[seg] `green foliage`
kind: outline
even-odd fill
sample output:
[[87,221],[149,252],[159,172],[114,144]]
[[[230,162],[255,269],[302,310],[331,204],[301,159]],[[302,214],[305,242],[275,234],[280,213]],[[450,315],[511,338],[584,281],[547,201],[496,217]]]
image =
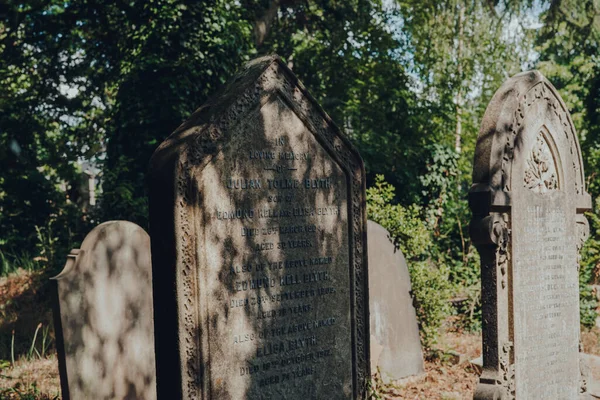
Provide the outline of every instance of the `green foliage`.
[[452,303],[456,306],[454,311],[458,316],[457,322],[460,327],[469,330],[479,330],[481,326],[481,300],[480,260],[476,249],[471,245],[468,230],[471,214],[465,197],[466,191],[465,175],[461,175],[459,167],[460,155],[451,147],[435,144],[431,146],[430,157],[426,163],[426,174],[419,177],[423,188],[422,195],[426,206],[425,213],[428,230],[432,233],[434,246],[430,250],[430,256],[436,264],[446,266],[448,273],[448,279],[452,287],[451,293]]
[[5,398],[19,400],[57,400],[60,398],[58,394],[53,396],[46,394],[41,393],[37,386],[38,385],[34,382],[28,385],[25,385],[21,382],[17,382],[13,387],[9,388],[0,388],[0,397]]
[[[592,0],[563,0],[556,2],[552,1],[544,2],[546,8],[542,16],[543,25],[537,38],[537,49],[540,54],[538,63],[538,67],[557,88],[571,113],[572,118],[580,139],[584,164],[587,175],[587,188],[593,199],[600,197],[600,177],[598,173],[600,166],[600,68],[598,62],[598,51],[600,47],[600,25],[597,17],[599,10],[597,2]],[[582,326],[591,327],[595,324],[597,301],[590,287],[590,283],[598,283],[600,240],[600,207],[596,200],[594,211],[586,214],[590,224],[590,238],[583,247],[579,278],[580,286],[580,313]]]
[[13,273],[20,269],[23,269],[29,271],[39,268],[40,266],[39,262],[35,261],[33,257],[28,253],[16,253],[4,252],[0,250],[0,276],[5,276],[9,274]]
[[366,386],[367,399],[370,400],[384,400],[383,394],[379,392],[378,385],[379,381],[374,378],[370,378],[372,379],[367,380]]
[[448,280],[448,268],[444,265],[434,265],[428,255],[433,247],[431,236],[425,225],[419,212],[420,208],[416,206],[404,207],[399,204],[393,204],[395,189],[391,184],[387,183],[382,175],[377,175],[375,179],[375,185],[367,189],[367,212],[370,219],[386,228],[407,259],[411,280],[412,295],[419,323],[422,343],[426,351],[431,351],[437,342],[442,323],[450,312],[450,301],[451,287]]
[[[460,324],[467,329],[480,328],[480,262],[467,234],[470,212],[466,201],[478,128],[491,96],[507,77],[534,64],[557,86],[571,112],[580,136],[590,194],[600,197],[600,87],[598,3],[593,0],[475,2],[471,1],[373,0],[328,1],[211,0],[207,1],[171,0],[116,2],[99,1],[71,2],[52,0],[44,2],[6,2],[0,14],[0,211],[0,274],[7,274],[18,267],[59,269],[69,249],[78,243],[94,224],[111,219],[127,219],[147,228],[148,206],[145,181],[148,161],[156,146],[226,81],[244,61],[258,55],[278,52],[358,148],[365,162],[368,184],[368,215],[388,229],[411,264],[414,294],[426,344],[429,348],[452,299]],[[581,272],[582,322],[588,325],[596,313],[588,283],[594,280],[599,257],[595,210],[591,215],[592,237],[584,249]],[[96,208],[83,202],[81,161],[99,166],[100,203]],[[530,23],[541,6],[541,29]]]
[[[32,358],[36,357],[40,359],[44,357],[50,345],[49,334],[49,326],[45,326],[40,322],[37,326],[35,331],[33,337],[31,345],[27,354],[27,359],[31,360]],[[38,350],[37,341],[38,334],[41,328],[42,332],[42,336],[40,344],[40,350]]]
[[423,259],[432,245],[430,234],[421,220],[420,211],[420,207],[413,205],[408,207],[404,207],[399,204],[392,204],[395,198],[395,187],[385,181],[383,175],[377,175],[375,179],[375,184],[371,188],[367,189],[367,213],[370,219],[380,224],[389,231],[396,244],[402,251],[405,256],[408,260],[416,260]]
[[95,25],[113,33],[106,35],[95,32],[93,45],[86,45],[86,56],[90,62],[106,60],[106,72],[95,80],[105,91],[104,103],[108,106],[105,112],[108,118],[105,125],[108,132],[102,184],[101,211],[99,219],[126,219],[147,227],[148,204],[145,183],[145,175],[150,157],[158,144],[224,83],[253,52],[251,45],[251,24],[240,16],[244,10],[237,4],[222,0],[203,2],[164,0],[156,2],[141,2],[135,5],[123,3],[105,7],[103,15],[85,13],[80,20],[81,26],[93,29]]
[[598,303],[596,296],[591,287],[591,284],[598,284],[600,273],[600,219],[599,215],[600,207],[600,197],[595,202],[594,211],[586,213],[587,218],[590,223],[590,237],[584,245],[581,254],[581,258],[579,274],[580,306],[580,314],[581,324],[586,327],[591,329],[595,324],[597,315],[596,310]]
[[419,322],[420,334],[423,347],[426,352],[431,352],[437,344],[443,322],[451,313],[450,305],[451,287],[448,281],[448,268],[444,265],[433,265],[429,262],[423,261],[417,262],[409,263],[409,269],[411,277],[411,287],[416,311]]

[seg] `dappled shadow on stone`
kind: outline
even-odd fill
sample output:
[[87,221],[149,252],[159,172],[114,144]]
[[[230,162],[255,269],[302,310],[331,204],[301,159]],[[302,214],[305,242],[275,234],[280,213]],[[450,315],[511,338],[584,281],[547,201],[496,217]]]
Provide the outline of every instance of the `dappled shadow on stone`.
[[[357,378],[366,376],[365,324],[365,301],[364,240],[364,171],[359,157],[341,137],[335,127],[305,93],[296,86],[295,78],[271,57],[256,75],[248,71],[222,94],[180,127],[156,152],[151,169],[151,219],[156,295],[156,304],[167,303],[175,290],[179,301],[177,326],[169,326],[169,311],[157,309],[157,361],[159,394],[177,391],[161,366],[179,346],[182,398],[256,399],[279,398],[355,398],[363,389]],[[165,275],[160,281],[172,283],[175,288],[156,281],[158,274]],[[244,75],[254,75],[248,82]]]
[[483,335],[483,368],[475,399],[484,400],[504,396],[512,398],[582,398],[586,396],[586,381],[584,364],[579,355],[579,301],[578,284],[579,253],[588,234],[588,224],[583,213],[591,208],[590,196],[586,193],[581,154],[574,127],[565,105],[552,85],[536,70],[512,77],[497,91],[486,111],[477,144],[473,174],[473,186],[468,196],[473,216],[471,224],[471,236],[481,255]]
[[148,235],[137,225],[124,221],[112,221],[100,225],[90,232],[79,250],[73,250],[64,269],[56,278],[58,295],[55,313],[57,340],[63,399],[156,399],[151,284],[151,262]]

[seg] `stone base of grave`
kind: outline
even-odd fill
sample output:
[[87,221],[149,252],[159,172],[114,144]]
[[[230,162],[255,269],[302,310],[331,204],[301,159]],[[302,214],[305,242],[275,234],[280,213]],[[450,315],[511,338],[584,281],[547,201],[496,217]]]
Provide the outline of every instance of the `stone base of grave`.
[[[475,400],[511,400],[515,399],[514,394],[511,396],[507,394],[507,389],[504,385],[497,383],[500,381],[495,378],[496,374],[490,374],[486,377],[482,373],[473,398]],[[600,399],[600,381],[590,377],[587,383],[587,392],[579,395],[579,400],[587,400]],[[471,360],[472,366],[481,367],[481,358]],[[584,358],[594,358],[600,368],[600,357],[584,354]]]
[[474,400],[509,400],[510,398],[507,394],[507,390],[505,386],[498,384],[498,380],[494,378],[490,377],[485,377],[482,375],[476,389],[474,396]]

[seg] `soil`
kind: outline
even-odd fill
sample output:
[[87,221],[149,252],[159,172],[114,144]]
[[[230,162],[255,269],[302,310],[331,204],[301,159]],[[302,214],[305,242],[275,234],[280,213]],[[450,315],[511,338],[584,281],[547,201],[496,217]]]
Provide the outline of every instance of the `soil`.
[[435,359],[425,361],[425,373],[420,376],[411,378],[407,380],[386,386],[375,386],[373,399],[399,399],[422,400],[429,399],[452,400],[472,399],[479,375],[477,368],[469,362],[481,355],[481,336],[476,334],[449,332],[442,335],[439,356]]

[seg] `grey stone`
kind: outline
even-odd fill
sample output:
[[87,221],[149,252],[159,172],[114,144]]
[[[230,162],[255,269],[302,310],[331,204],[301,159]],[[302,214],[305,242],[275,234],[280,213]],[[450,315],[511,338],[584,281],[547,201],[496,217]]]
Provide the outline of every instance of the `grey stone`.
[[477,357],[477,358],[470,360],[470,366],[479,374],[483,373],[482,372],[483,364],[483,357],[481,356]]
[[600,357],[592,354],[580,353],[581,357],[586,364],[589,369],[588,391],[593,398],[600,398]]
[[365,396],[366,381],[370,377],[367,260],[364,168],[359,155],[279,57],[263,57],[248,63],[227,87],[199,109],[159,146],[152,158],[150,169],[150,212],[154,281],[157,372],[158,393],[161,398],[205,399],[358,399]]
[[483,332],[483,370],[475,395],[475,399],[575,399],[588,397],[584,363],[580,361],[578,270],[580,250],[589,233],[589,225],[583,213],[591,208],[591,199],[586,190],[581,153],[576,133],[566,107],[556,90],[538,71],[521,73],[510,79],[496,92],[485,113],[476,146],[472,188],[469,194],[469,202],[472,210],[471,237],[481,256]]
[[467,361],[467,357],[465,353],[460,353],[454,350],[448,350],[444,352],[443,356],[445,361],[446,361],[452,365],[459,365]]
[[134,223],[123,221],[110,221],[97,226],[86,237],[79,249],[72,250],[62,272],[54,278],[57,286],[54,315],[62,395],[62,399],[103,399],[130,399],[151,400],[156,399],[151,262],[149,237],[145,231]]
[[401,251],[393,243],[387,230],[380,225],[369,220],[367,226],[368,232],[369,298],[371,342],[371,369],[374,374],[379,368],[380,376],[385,384],[425,372],[416,313],[412,302],[410,277],[406,261]]

